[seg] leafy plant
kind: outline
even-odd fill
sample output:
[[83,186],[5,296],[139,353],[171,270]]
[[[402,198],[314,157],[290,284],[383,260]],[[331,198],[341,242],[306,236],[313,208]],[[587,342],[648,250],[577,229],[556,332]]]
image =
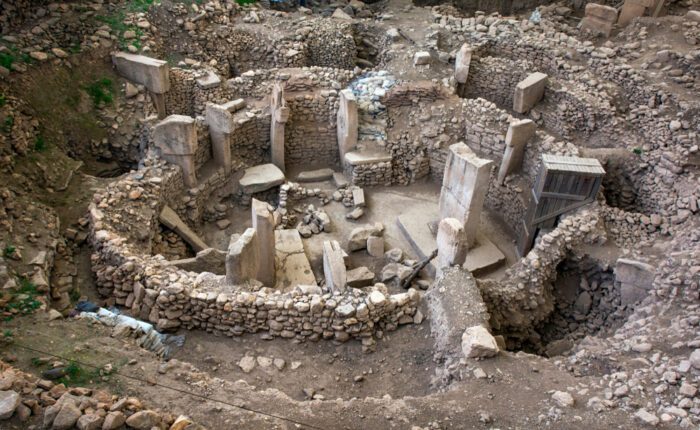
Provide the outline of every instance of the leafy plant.
[[8,115],[5,119],[2,125],[2,132],[6,134],[10,133],[14,124],[14,117],[10,115]]
[[243,5],[252,4],[256,2],[256,0],[236,0],[236,1],[239,5]]
[[38,152],[44,152],[47,148],[47,144],[43,136],[42,135],[38,135],[35,140],[34,146],[34,150]]
[[633,148],[632,152],[637,155],[642,155],[643,151],[641,148],[637,147]]
[[99,369],[95,368],[87,369],[83,367],[79,364],[73,361],[72,361],[64,368],[65,375],[57,381],[63,383],[67,386],[81,386],[92,383],[102,377],[108,376],[115,372],[116,368],[104,369]]
[[13,336],[13,332],[9,329],[5,329],[3,332],[3,337],[6,338],[12,338]]
[[11,70],[12,65],[16,60],[16,58],[12,54],[5,52],[1,52],[0,55],[0,66],[1,66],[9,70]]
[[111,104],[113,100],[113,84],[111,79],[107,78],[102,78],[85,87],[86,92],[89,94],[93,101],[94,107],[99,108],[101,104]]
[[6,258],[10,258],[14,253],[16,249],[16,247],[12,245],[8,245],[4,248],[3,253],[4,257]]
[[0,107],[2,107],[7,103],[6,98],[4,94],[0,94]]

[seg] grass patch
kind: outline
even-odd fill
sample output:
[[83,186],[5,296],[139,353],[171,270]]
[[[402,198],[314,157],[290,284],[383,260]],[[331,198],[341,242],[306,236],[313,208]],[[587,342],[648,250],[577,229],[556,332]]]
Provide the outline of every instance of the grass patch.
[[[126,17],[124,11],[117,11],[111,15],[103,16],[105,15],[96,16],[97,20],[107,25],[117,35],[119,48],[123,50],[127,50],[128,46],[132,45],[139,50],[142,48],[140,39],[143,35],[143,31],[138,26],[123,23]],[[126,39],[124,35],[128,31],[132,31],[136,37],[131,39]],[[138,0],[141,1],[150,1],[148,0]]]
[[3,252],[3,256],[6,258],[11,258],[11,257],[14,253],[16,249],[16,247],[12,245],[8,245],[4,248]]
[[252,4],[256,2],[256,0],[236,0],[236,3],[243,6],[243,5],[247,5]]
[[632,152],[637,155],[639,155],[641,156],[643,152],[642,148],[636,147],[632,149]]
[[4,94],[0,94],[0,108],[6,105],[7,102],[6,98]]
[[91,98],[92,98],[94,107],[98,108],[102,105],[112,104],[114,91],[112,79],[106,78],[102,78],[88,85],[84,88]]
[[25,278],[21,278],[19,287],[11,291],[5,296],[0,304],[0,311],[7,314],[3,320],[9,321],[18,315],[26,315],[32,313],[41,306],[41,302],[37,298],[40,293],[35,285]]
[[151,6],[155,4],[159,4],[160,0],[131,0],[127,5],[127,10],[131,12],[147,12]]
[[64,384],[67,386],[84,386],[90,384],[94,384],[106,377],[116,372],[116,367],[112,367],[108,370],[103,368],[99,369],[90,367],[86,368],[75,362],[71,362],[66,366],[65,371],[66,375],[56,381]]

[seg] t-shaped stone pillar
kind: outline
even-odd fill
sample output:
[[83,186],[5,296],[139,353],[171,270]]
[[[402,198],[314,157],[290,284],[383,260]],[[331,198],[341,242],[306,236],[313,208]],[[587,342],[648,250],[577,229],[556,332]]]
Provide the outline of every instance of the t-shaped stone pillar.
[[271,287],[275,286],[275,239],[274,230],[275,224],[273,214],[269,211],[268,204],[253,198],[251,207],[252,213],[252,227],[256,230],[259,246],[259,260],[258,271],[256,279],[261,282],[266,286]]
[[159,119],[164,119],[166,115],[165,98],[165,94],[170,90],[169,72],[169,68],[166,61],[155,59],[141,55],[130,54],[123,52],[118,52],[112,56],[113,62],[119,74],[124,77],[134,82],[144,85],[151,95],[157,110]]
[[506,146],[503,158],[500,167],[498,177],[498,184],[503,184],[506,176],[516,170],[522,165],[525,148],[527,143],[535,135],[536,125],[531,119],[525,119],[513,122],[509,126],[505,140]]
[[271,95],[271,133],[270,137],[271,141],[271,153],[272,163],[276,165],[280,170],[285,171],[285,124],[289,118],[289,110],[284,99],[284,91],[281,83],[275,83]]
[[221,105],[210,103],[206,103],[205,119],[208,125],[212,144],[213,157],[216,162],[227,170],[231,169],[231,136],[234,130],[233,116],[232,114],[245,106],[245,102],[242,98]]
[[232,285],[239,285],[257,277],[259,266],[259,256],[260,250],[256,232],[254,228],[249,228],[241,235],[232,235],[231,237],[225,262],[226,272],[226,283]]
[[474,245],[483,205],[489,186],[490,169],[493,161],[479,158],[466,144],[460,142],[450,146],[450,151],[446,163],[440,198],[440,219],[449,218],[455,218],[464,225],[464,231],[467,248]]
[[339,103],[339,108],[337,114],[337,135],[340,160],[343,166],[345,163],[345,154],[355,149],[358,139],[358,109],[356,99],[354,95],[350,89],[345,89],[340,92]]
[[162,158],[174,164],[178,165],[182,168],[185,185],[191,188],[197,186],[195,159],[195,155],[197,147],[197,137],[194,117],[179,115],[171,115],[160,122],[154,127],[153,138],[155,146],[160,149]]

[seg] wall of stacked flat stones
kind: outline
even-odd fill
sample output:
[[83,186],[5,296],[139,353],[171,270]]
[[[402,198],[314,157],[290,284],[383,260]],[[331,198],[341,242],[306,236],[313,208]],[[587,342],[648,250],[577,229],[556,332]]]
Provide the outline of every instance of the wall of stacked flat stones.
[[234,119],[235,127],[234,131],[231,135],[231,151],[232,159],[237,160],[247,165],[252,166],[266,163],[270,161],[270,128],[271,114],[269,112],[258,114],[252,117],[243,117]]
[[204,122],[196,121],[197,145],[195,156],[195,165],[198,170],[212,158],[212,145],[208,126]]
[[500,282],[488,279],[478,280],[480,290],[491,315],[491,325],[497,332],[514,336],[527,336],[528,331],[546,319],[555,306],[552,291],[552,283],[557,277],[557,266],[583,243],[592,243],[606,239],[597,205],[589,205],[563,218],[554,230],[542,236],[540,240],[526,256],[507,270],[506,274]]
[[309,65],[313,66],[328,67],[343,69],[353,69],[355,66],[354,59],[357,51],[350,24],[337,23],[339,24],[328,27],[323,25],[319,25],[314,28],[313,32],[307,40],[308,48]]
[[[407,185],[428,175],[433,167],[433,158],[429,153],[439,152],[439,148],[459,141],[463,116],[461,103],[448,99],[448,95],[438,86],[431,82],[412,82],[408,83],[400,83],[392,88],[381,101],[387,108],[388,115],[387,128],[387,147],[392,157],[391,184]],[[446,100],[445,108],[454,109],[454,113],[450,118],[444,117],[432,117],[425,119],[417,118],[423,123],[418,129],[419,135],[394,126],[397,121],[402,124],[406,123],[404,119],[414,114],[429,112],[432,105],[441,100]],[[441,166],[437,166],[441,172],[444,167],[444,158]],[[441,153],[437,157],[445,155]]]
[[[697,136],[693,136],[692,130],[697,127],[698,118],[688,118],[692,125],[689,129],[671,133],[668,116],[659,115],[659,111],[674,112],[680,110],[680,102],[674,94],[667,93],[654,84],[638,85],[646,80],[637,72],[625,64],[619,64],[616,59],[594,53],[589,56],[588,65],[594,73],[618,85],[625,97],[631,104],[631,108],[624,117],[611,118],[618,122],[618,127],[602,127],[600,131],[607,134],[610,139],[623,140],[631,148],[638,147],[640,143],[647,142],[653,151],[644,150],[643,157],[647,165],[647,169],[635,169],[633,175],[638,192],[637,203],[639,209],[646,213],[675,211],[678,204],[673,186],[683,168],[683,160],[674,155],[674,151],[663,151],[659,153],[653,150],[665,147],[688,148],[697,143]],[[512,36],[493,39],[487,45],[490,53],[515,58],[527,58],[551,76],[558,76],[563,80],[576,81],[594,94],[604,94],[589,85],[580,74],[581,70],[558,68],[559,60],[552,56],[553,50],[567,45],[553,34],[548,40],[536,42],[515,32]],[[620,122],[631,125],[623,135],[615,132],[619,127]],[[579,42],[575,42],[578,47],[583,48]]]
[[[374,287],[361,291],[352,289],[345,295],[288,293],[270,291],[221,293],[201,287],[195,274],[162,265],[164,261],[157,257],[137,254],[108,230],[93,233],[94,254],[92,260],[99,292],[114,298],[117,305],[128,307],[133,315],[156,324],[161,331],[180,327],[201,329],[229,336],[262,332],[272,337],[343,340],[371,337],[379,330],[388,331],[395,329],[399,324],[412,322],[412,316],[416,311],[420,296],[416,290],[389,296],[384,287]],[[210,275],[219,283],[225,277]],[[370,301],[370,294],[375,291],[383,292],[380,297],[376,293]]]
[[170,89],[165,95],[166,111],[168,115],[177,114],[181,115],[194,116],[195,112],[194,95],[196,85],[194,75],[192,71],[174,68],[171,68],[169,73],[170,79]]
[[13,0],[0,2],[0,34],[7,34],[11,29],[19,27],[24,22],[33,16],[37,8],[44,6],[50,2],[46,0]]
[[323,90],[308,94],[298,94],[286,93],[285,97],[290,113],[289,119],[285,126],[285,162],[289,165],[305,165],[314,164],[335,166],[339,163],[339,151],[337,141],[337,128],[336,121],[338,105],[338,99],[336,90]]
[[354,166],[346,166],[346,176],[352,179],[351,180],[352,184],[365,187],[376,186],[387,186],[392,185],[392,162],[387,161],[378,163],[365,164]]
[[468,79],[462,94],[463,97],[472,98],[482,97],[491,101],[501,108],[510,110],[513,106],[513,98],[516,85],[525,78],[533,71],[533,67],[528,61],[519,59],[514,60],[501,57],[486,56],[474,60],[470,63]]

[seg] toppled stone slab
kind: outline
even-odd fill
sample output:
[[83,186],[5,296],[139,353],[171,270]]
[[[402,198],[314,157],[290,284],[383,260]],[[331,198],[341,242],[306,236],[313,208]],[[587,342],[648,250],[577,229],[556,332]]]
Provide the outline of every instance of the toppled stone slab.
[[198,252],[210,247],[193,231],[189,227],[177,214],[173,209],[168,206],[164,206],[159,215],[159,221],[164,225],[174,231],[197,252]]
[[337,291],[341,293],[345,291],[347,282],[347,273],[344,261],[343,251],[338,242],[334,240],[330,241],[324,241],[323,246],[323,266],[327,288],[328,287],[331,292]]
[[277,287],[283,289],[287,289],[295,287],[298,285],[317,285],[310,263],[304,249],[304,247],[301,237],[296,229],[275,230],[275,245],[276,255],[275,262]]
[[466,358],[487,358],[492,357],[498,354],[499,348],[495,339],[487,329],[482,325],[477,325],[466,329],[462,337],[462,349]]
[[205,75],[200,77],[196,79],[196,83],[200,88],[205,89],[210,89],[218,87],[222,82],[220,77],[213,71],[207,70]]
[[282,184],[285,182],[285,175],[275,164],[269,163],[251,167],[246,169],[243,177],[239,180],[239,184],[243,192],[247,194],[252,194],[268,190],[269,189]]
[[360,288],[368,286],[373,285],[374,281],[375,274],[366,267],[362,266],[351,270],[347,271],[347,286],[354,288]]
[[301,172],[297,177],[297,182],[319,182],[328,180],[332,178],[334,174],[333,170],[329,168],[325,168],[314,170]]
[[457,356],[462,353],[462,337],[467,327],[482,326],[488,324],[489,314],[482,298],[481,293],[474,277],[468,272],[457,267],[451,267],[443,270],[436,280],[432,288],[426,293],[425,297],[431,317],[430,321],[431,335],[434,339],[436,351]]
[[181,259],[170,261],[166,264],[178,267],[184,270],[195,272],[210,272],[219,275],[225,275],[225,270],[226,252],[213,248],[209,248],[198,252],[194,258]]

